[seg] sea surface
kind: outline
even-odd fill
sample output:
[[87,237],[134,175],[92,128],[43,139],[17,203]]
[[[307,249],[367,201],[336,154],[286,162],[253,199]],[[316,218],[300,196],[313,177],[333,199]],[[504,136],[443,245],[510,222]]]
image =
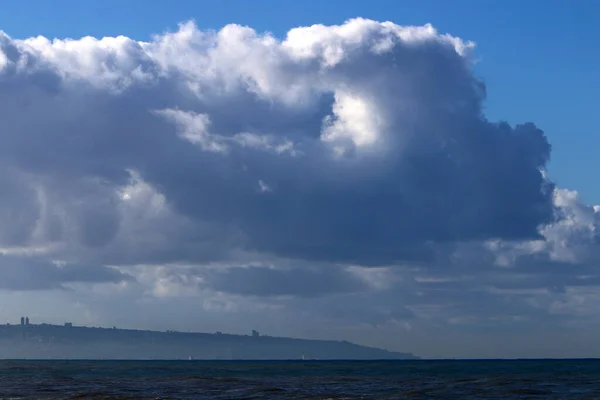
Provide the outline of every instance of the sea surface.
[[214,362],[209,361],[14,361],[0,361],[0,399],[600,399],[600,360],[444,361],[371,361],[367,362],[319,361],[267,362],[233,361]]

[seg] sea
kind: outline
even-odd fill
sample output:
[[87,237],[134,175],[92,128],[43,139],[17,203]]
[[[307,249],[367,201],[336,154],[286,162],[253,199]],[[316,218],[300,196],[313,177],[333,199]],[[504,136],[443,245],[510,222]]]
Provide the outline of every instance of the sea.
[[425,360],[401,361],[177,361],[22,361],[0,360],[0,399],[294,399],[569,399],[600,399],[600,360],[535,360],[433,361]]

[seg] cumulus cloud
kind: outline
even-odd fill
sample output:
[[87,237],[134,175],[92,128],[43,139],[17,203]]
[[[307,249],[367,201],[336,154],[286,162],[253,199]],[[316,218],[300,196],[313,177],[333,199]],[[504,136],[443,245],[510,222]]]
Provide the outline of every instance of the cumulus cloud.
[[[552,186],[541,174],[550,151],[543,133],[532,124],[512,127],[487,121],[481,111],[485,93],[482,83],[473,76],[468,51],[473,45],[438,33],[430,27],[406,27],[357,19],[340,26],[296,28],[282,41],[233,24],[216,33],[201,32],[192,24],[182,25],[178,32],[157,37],[150,43],[139,43],[127,38],[64,40],[31,39],[19,41],[4,37],[5,63],[2,76],[7,133],[3,139],[5,160],[42,181],[57,179],[80,198],[90,191],[97,204],[76,216],[84,245],[106,245],[118,234],[120,221],[111,195],[124,184],[131,170],[165,196],[175,210],[201,224],[207,220],[242,230],[248,248],[280,256],[340,262],[381,263],[422,256],[409,253],[428,242],[499,238],[522,239],[536,237],[538,226],[552,219]],[[270,196],[256,195],[256,182],[275,187]]]
[[[472,73],[474,44],[436,31],[432,26],[401,26],[358,18],[337,26],[317,25],[292,29],[283,39],[242,26],[229,25],[217,31],[202,31],[191,22],[143,43],[126,37],[67,39],[15,39],[0,33],[0,187],[0,244],[7,253],[18,247],[20,268],[57,287],[69,281],[106,282],[119,282],[131,273],[143,284],[144,268],[164,268],[162,294],[185,287],[244,296],[267,297],[283,307],[307,306],[313,298],[336,294],[355,299],[356,318],[371,313],[397,320],[431,319],[438,308],[446,323],[521,313],[531,315],[542,306],[527,295],[508,301],[502,290],[591,286],[598,282],[592,266],[596,259],[598,210],[581,204],[575,193],[556,188],[544,172],[552,150],[543,132],[531,122],[515,126],[488,120],[484,113],[485,85]],[[69,273],[50,262],[58,261],[75,265],[99,265]],[[320,310],[326,318],[344,315],[334,303]],[[4,289],[23,289],[21,278],[6,281]],[[477,308],[469,299],[471,295],[481,299]]]

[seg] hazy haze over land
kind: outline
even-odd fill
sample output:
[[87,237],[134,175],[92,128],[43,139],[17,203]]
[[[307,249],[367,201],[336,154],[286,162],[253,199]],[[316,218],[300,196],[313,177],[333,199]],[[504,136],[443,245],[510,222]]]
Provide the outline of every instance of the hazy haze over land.
[[600,357],[598,308],[599,208],[582,203],[577,192],[556,186],[546,173],[552,145],[535,121],[516,124],[486,117],[486,84],[473,72],[479,57],[475,43],[431,27],[356,18],[339,25],[297,26],[281,37],[233,23],[213,32],[188,21],[145,42],[124,36],[76,39],[43,37],[15,38],[0,32],[0,317],[13,323],[23,314],[36,321],[164,330],[245,333],[255,329],[270,335],[346,340],[431,357]]

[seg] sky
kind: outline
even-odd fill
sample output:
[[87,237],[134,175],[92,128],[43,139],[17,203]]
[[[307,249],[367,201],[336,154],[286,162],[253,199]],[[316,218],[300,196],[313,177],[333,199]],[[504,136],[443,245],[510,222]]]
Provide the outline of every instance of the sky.
[[272,335],[346,340],[429,357],[600,357],[599,242],[596,233],[600,218],[600,188],[596,183],[600,82],[597,72],[600,3],[592,1],[539,3],[510,1],[348,1],[344,2],[290,1],[43,1],[5,1],[0,16],[0,218],[0,320],[15,321],[23,314],[35,321],[166,330],[248,333],[253,329]]

